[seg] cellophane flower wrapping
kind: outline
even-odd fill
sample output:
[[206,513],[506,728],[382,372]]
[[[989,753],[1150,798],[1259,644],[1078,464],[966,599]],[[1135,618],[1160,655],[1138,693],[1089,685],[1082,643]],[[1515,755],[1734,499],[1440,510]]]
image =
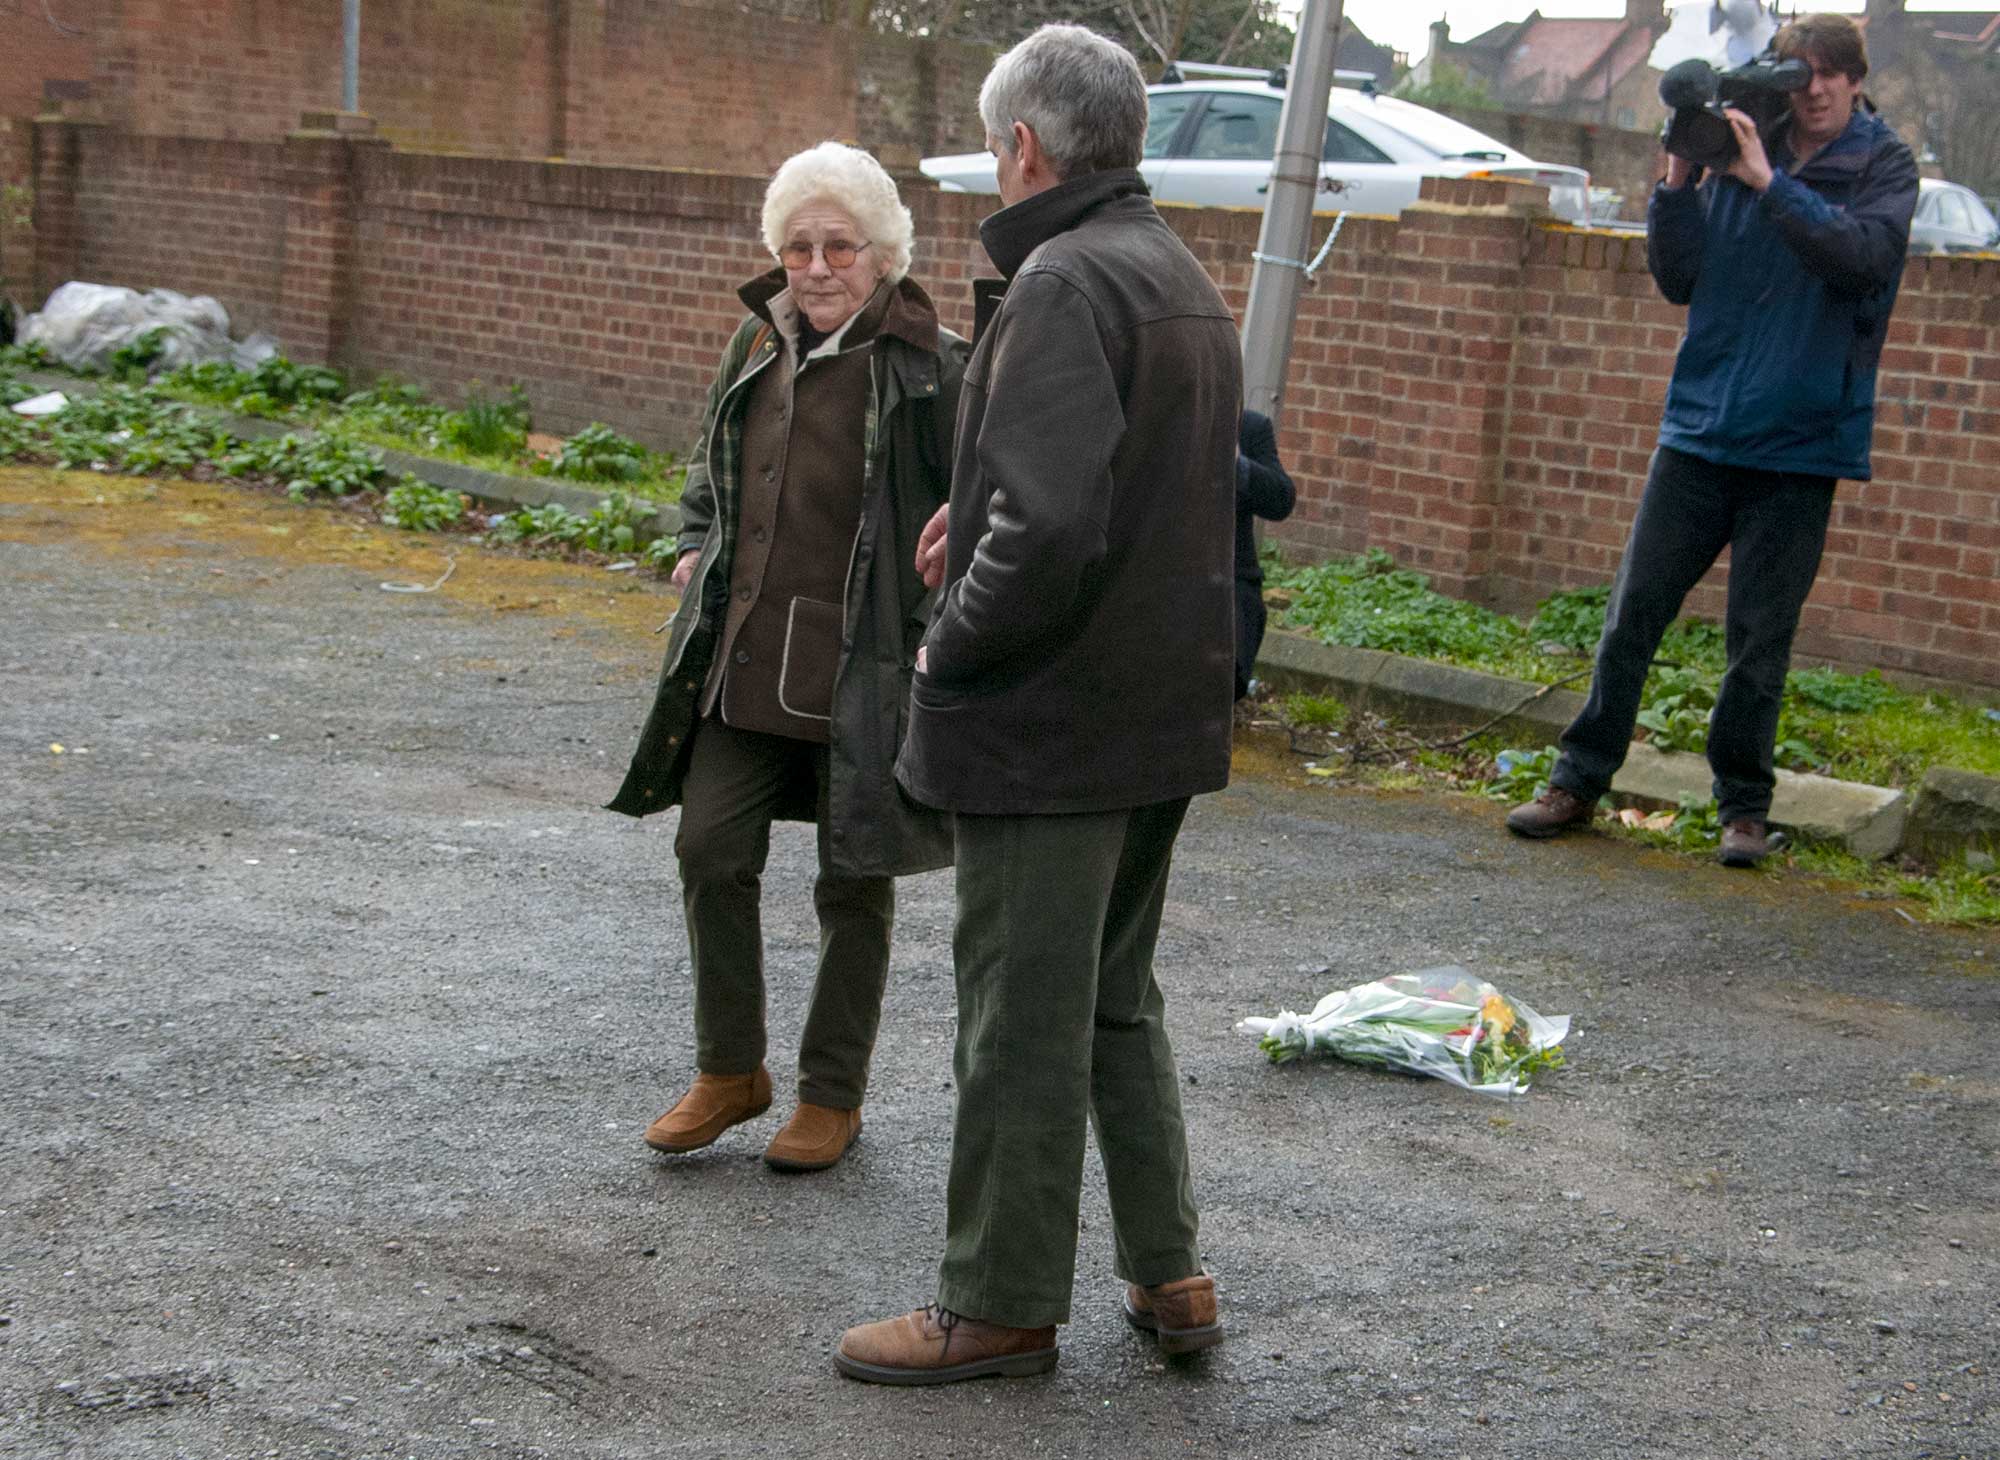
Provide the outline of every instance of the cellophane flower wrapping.
[[1320,1055],[1442,1079],[1474,1092],[1507,1096],[1526,1092],[1535,1073],[1560,1067],[1570,1016],[1546,1017],[1459,966],[1447,966],[1392,976],[1329,994],[1306,1016],[1282,1009],[1275,1018],[1247,1017],[1235,1027],[1259,1038],[1260,1046],[1276,1064],[1307,1055]]

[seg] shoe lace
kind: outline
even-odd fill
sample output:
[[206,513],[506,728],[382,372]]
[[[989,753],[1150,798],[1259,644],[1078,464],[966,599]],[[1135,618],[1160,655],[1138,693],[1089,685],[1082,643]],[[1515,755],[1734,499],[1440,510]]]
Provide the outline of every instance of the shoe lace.
[[925,1312],[928,1321],[935,1325],[944,1336],[944,1343],[940,1353],[941,1358],[948,1352],[953,1332],[961,1320],[962,1316],[934,1301],[926,1305]]

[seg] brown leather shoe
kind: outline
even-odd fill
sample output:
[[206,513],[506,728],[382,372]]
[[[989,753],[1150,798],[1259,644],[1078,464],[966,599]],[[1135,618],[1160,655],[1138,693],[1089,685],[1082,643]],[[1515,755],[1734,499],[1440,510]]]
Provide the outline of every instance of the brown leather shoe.
[[1218,1317],[1214,1280],[1206,1273],[1148,1288],[1133,1284],[1127,1286],[1124,1307],[1126,1319],[1136,1328],[1155,1334],[1163,1354],[1185,1354],[1218,1345],[1224,1340],[1223,1326]]
[[835,1355],[836,1368],[845,1376],[866,1382],[903,1385],[941,1384],[989,1376],[1020,1377],[1046,1372],[1059,1361],[1054,1326],[1023,1329],[990,1324],[950,1312],[934,1304],[900,1317],[848,1328]]
[[1753,867],[1767,855],[1770,849],[1766,825],[1762,820],[1746,818],[1728,822],[1722,829],[1718,859],[1722,865],[1732,867]]
[[862,1124],[860,1109],[838,1109],[801,1101],[793,1115],[767,1146],[764,1159],[773,1169],[801,1172],[826,1169],[839,1162],[860,1132]]
[[690,1088],[672,1108],[655,1120],[643,1135],[647,1146],[667,1153],[685,1153],[708,1146],[727,1128],[763,1114],[771,1105],[772,1089],[769,1074],[761,1065],[753,1074],[735,1076],[698,1074]]
[[1508,830],[1520,836],[1538,839],[1552,837],[1571,826],[1587,825],[1595,814],[1596,801],[1586,801],[1561,787],[1551,786],[1534,800],[1514,808],[1505,819]]

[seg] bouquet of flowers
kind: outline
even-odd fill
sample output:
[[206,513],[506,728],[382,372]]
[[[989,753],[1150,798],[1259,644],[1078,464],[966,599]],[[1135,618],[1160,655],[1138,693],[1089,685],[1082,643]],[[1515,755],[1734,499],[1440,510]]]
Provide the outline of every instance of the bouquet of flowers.
[[1525,1092],[1534,1073],[1561,1067],[1569,1016],[1545,1017],[1459,967],[1448,966],[1390,977],[1329,994],[1306,1016],[1282,1009],[1275,1018],[1247,1017],[1236,1028],[1259,1037],[1259,1045],[1275,1064],[1314,1053],[1443,1079],[1469,1090],[1505,1096]]

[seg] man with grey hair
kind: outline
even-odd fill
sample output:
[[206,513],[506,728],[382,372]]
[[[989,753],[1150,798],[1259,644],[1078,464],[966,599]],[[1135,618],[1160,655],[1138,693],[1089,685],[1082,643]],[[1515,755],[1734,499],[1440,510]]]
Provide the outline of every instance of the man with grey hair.
[[854,1379],[911,1385],[1043,1372],[1057,1362],[1056,1326],[1069,1320],[1087,1122],[1094,1124],[1105,1171],[1127,1318],[1174,1354],[1220,1342],[1214,1284],[1202,1267],[1178,1081],[1152,966],[1174,842],[1192,796],[1227,784],[1232,706],[1234,461],[1242,379],[1234,320],[1212,283],[1154,208],[1137,168],[1148,115],[1144,79],[1128,52],[1078,26],[1048,25],[999,59],[979,101],[1006,206],[981,225],[982,243],[1008,283],[978,288],[976,341],[961,400],[951,499],[919,539],[918,566],[944,589],[920,655],[898,779],[914,800],[955,813],[957,1086],[945,1248],[934,1303],[909,1314],[848,1330],[836,1366]]

